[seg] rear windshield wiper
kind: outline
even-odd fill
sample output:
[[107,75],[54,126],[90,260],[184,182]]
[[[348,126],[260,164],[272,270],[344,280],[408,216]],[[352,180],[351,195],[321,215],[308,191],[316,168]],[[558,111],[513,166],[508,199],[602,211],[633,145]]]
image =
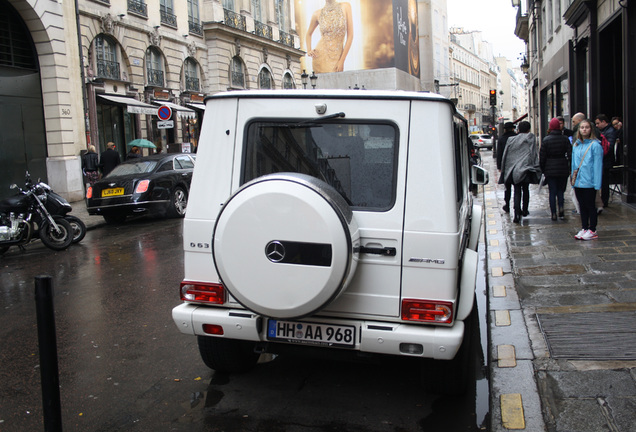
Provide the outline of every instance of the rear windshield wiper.
[[272,124],[272,125],[285,128],[299,128],[316,126],[328,120],[336,118],[343,118],[346,116],[344,112],[339,112],[333,114],[322,117],[318,117],[318,118],[301,121],[296,123],[282,124]]

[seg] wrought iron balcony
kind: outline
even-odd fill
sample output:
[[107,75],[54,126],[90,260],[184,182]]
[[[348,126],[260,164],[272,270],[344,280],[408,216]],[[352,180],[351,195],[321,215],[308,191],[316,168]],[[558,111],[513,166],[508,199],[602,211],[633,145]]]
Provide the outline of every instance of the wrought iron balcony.
[[280,40],[278,41],[284,44],[293,48],[294,46],[294,42],[293,37],[289,34],[283,31],[279,30]]
[[97,60],[96,64],[97,68],[97,78],[102,78],[118,80],[120,79],[120,66],[118,62],[115,62],[103,60]]
[[273,39],[273,34],[272,27],[270,26],[257,21],[255,21],[255,34],[259,36],[267,38],[271,40]]
[[149,68],[147,70],[148,81],[148,85],[151,86],[163,87],[164,85],[164,73],[162,70],[158,70]]
[[185,91],[199,92],[200,86],[200,82],[198,78],[196,77],[191,77],[187,75],[185,77]]
[[172,10],[167,9],[161,6],[160,11],[160,20],[162,24],[165,24],[172,27],[177,27],[177,17],[172,12]]
[[147,5],[145,4],[145,0],[128,0],[128,11],[131,12],[147,17]]
[[202,29],[202,27],[199,21],[191,20],[188,21],[189,28],[189,32],[192,33],[196,34],[201,35],[203,34]]
[[224,9],[224,23],[229,26],[241,30],[246,31],[246,21],[245,17],[230,10]]

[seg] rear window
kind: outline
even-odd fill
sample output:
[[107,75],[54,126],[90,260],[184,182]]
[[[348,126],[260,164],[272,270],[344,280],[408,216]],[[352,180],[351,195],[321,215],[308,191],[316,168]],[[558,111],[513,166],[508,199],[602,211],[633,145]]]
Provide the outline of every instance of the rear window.
[[111,171],[108,176],[115,176],[145,173],[151,172],[155,167],[158,163],[155,161],[140,161],[142,162],[128,163],[120,164]]
[[310,175],[320,179],[331,185],[348,201],[351,206],[368,210],[385,210],[391,208],[395,200],[398,130],[394,124],[386,123],[298,123],[268,121],[252,121],[247,127],[242,178],[243,183],[266,174],[281,172],[294,172]]

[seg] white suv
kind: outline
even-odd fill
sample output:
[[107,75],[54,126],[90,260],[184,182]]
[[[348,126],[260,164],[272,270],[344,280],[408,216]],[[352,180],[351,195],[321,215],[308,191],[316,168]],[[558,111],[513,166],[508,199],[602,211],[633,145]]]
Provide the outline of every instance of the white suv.
[[173,319],[182,332],[197,336],[204,364],[218,371],[241,371],[256,365],[260,353],[319,347],[336,355],[344,351],[385,354],[444,360],[451,366],[464,338],[465,322],[473,309],[478,257],[476,251],[482,216],[481,207],[473,204],[470,185],[488,183],[487,171],[470,163],[467,124],[448,99],[424,93],[359,91],[285,91],[226,92],[208,98],[184,226],[185,278],[181,285],[182,304],[173,309]]

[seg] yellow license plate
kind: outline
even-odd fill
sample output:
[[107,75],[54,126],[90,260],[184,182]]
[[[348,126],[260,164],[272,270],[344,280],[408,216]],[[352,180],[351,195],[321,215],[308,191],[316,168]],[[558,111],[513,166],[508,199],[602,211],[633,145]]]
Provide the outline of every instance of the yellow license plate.
[[123,195],[124,193],[124,188],[109,188],[111,189],[106,189],[102,190],[101,196],[103,197],[107,197]]

